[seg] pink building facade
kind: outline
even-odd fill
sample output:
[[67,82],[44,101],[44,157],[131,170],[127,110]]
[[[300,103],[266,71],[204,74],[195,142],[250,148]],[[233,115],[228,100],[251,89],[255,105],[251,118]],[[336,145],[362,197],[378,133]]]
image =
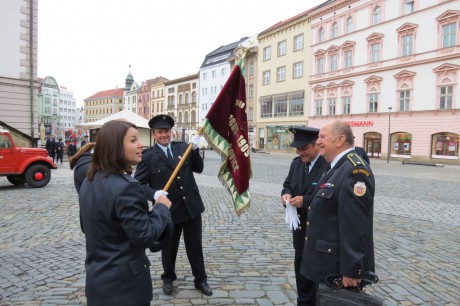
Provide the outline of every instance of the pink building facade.
[[458,8],[459,1],[415,0],[376,1],[372,0],[355,1],[340,0],[326,2],[311,13],[312,43],[313,60],[311,64],[311,106],[308,126],[320,127],[335,120],[343,120],[349,122],[353,129],[356,145],[364,147],[370,157],[385,159],[390,154],[391,160],[406,160],[450,164],[459,164],[460,106],[460,88],[458,84],[460,71],[460,12]]

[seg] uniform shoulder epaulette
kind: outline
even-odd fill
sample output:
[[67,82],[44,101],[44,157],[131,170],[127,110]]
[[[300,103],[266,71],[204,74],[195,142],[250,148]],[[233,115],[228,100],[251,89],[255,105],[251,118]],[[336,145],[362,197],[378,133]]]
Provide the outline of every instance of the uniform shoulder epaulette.
[[361,157],[355,153],[348,153],[347,156],[348,160],[356,167],[357,166],[364,166],[365,164],[365,163]]
[[296,157],[292,159],[294,160],[300,159],[300,156],[296,156]]
[[185,143],[185,141],[179,140],[173,140],[172,143]]

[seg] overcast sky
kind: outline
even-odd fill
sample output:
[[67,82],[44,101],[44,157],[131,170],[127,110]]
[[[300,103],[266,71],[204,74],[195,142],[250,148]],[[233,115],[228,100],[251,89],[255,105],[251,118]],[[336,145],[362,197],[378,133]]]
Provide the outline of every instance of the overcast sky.
[[219,47],[236,41],[243,37],[257,34],[279,22],[285,20],[326,1],[324,0],[234,0],[230,1],[216,0],[109,0],[40,0],[38,14],[38,77],[54,76],[59,84],[73,92],[78,106],[83,106],[83,100],[100,91],[124,86],[125,78],[129,71],[129,64],[135,81],[139,84],[143,81],[159,76],[174,79],[197,73],[206,55]]

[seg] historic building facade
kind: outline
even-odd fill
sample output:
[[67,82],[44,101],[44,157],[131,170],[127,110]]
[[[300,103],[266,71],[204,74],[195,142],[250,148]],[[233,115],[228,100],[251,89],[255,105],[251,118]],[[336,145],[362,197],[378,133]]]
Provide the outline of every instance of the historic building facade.
[[0,13],[2,28],[0,32],[0,40],[2,44],[0,51],[1,64],[0,69],[0,123],[5,129],[9,129],[15,139],[16,143],[22,146],[36,146],[39,138],[38,94],[39,83],[37,79],[37,44],[38,22],[38,0],[19,0],[15,1],[2,1]]
[[257,71],[258,75],[257,84],[257,97],[255,141],[256,149],[271,151],[269,150],[291,152],[290,144],[293,136],[287,129],[292,126],[303,126],[307,125],[310,103],[310,89],[308,85],[309,75],[308,67],[311,55],[310,48],[311,41],[310,34],[310,24],[308,16],[309,11],[305,11],[285,21],[279,23],[258,34],[258,46]]
[[85,122],[93,122],[109,116],[122,110],[123,110],[123,96],[124,88],[117,88],[113,89],[101,91],[85,99],[84,100]]
[[392,159],[459,164],[460,114],[459,110],[460,36],[459,30],[460,18],[459,1],[417,0],[410,1],[406,0],[385,1],[368,0],[358,1],[340,0],[326,2],[310,13],[311,22],[313,59],[310,63],[312,68],[310,84],[312,88],[310,114],[308,121],[310,126],[319,127],[336,119],[347,121],[353,128],[356,144],[364,147],[369,156],[377,158],[388,158],[388,153]]
[[195,74],[184,77],[167,81],[164,84],[165,99],[166,103],[165,109],[167,114],[175,120],[175,125],[172,130],[173,134],[173,139],[180,140],[188,142],[192,134],[195,134],[199,127],[198,116],[198,102],[199,78],[198,74]]

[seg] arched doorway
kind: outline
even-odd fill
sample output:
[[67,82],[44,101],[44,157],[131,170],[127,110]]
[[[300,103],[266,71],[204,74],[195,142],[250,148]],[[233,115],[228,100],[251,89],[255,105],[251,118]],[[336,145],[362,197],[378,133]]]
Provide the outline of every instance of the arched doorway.
[[366,152],[370,158],[380,158],[381,154],[381,142],[382,136],[380,133],[376,132],[369,132],[364,134],[364,148]]

